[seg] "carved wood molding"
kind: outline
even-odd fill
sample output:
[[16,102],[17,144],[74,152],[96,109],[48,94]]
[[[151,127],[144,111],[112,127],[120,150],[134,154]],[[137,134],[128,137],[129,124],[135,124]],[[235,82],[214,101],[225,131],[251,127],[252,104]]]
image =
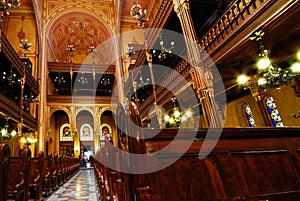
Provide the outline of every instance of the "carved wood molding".
[[[113,65],[108,66],[104,65],[100,65],[94,64],[96,65],[88,64],[74,64],[73,62],[72,67],[72,72],[83,72],[84,70],[84,73],[93,73],[93,68],[95,72],[95,73],[108,74],[115,74],[115,66]],[[64,63],[48,62],[48,66],[49,72],[70,72],[71,70],[71,64],[69,63]]]
[[[0,93],[0,111],[11,118],[12,119],[17,122],[20,122],[21,118],[20,112],[21,110],[20,106],[18,105],[10,99],[8,98],[4,95]],[[36,130],[37,128],[37,119],[32,116],[27,112],[24,112],[23,110],[22,116],[23,120],[23,124],[27,127],[32,128],[30,129]]]
[[2,51],[3,53],[6,57],[13,65],[15,69],[22,78],[24,75],[24,70],[25,68],[26,78],[26,83],[37,95],[39,92],[39,87],[38,83],[33,77],[29,69],[24,66],[19,56],[13,48],[5,36],[5,35],[2,34],[0,39]]

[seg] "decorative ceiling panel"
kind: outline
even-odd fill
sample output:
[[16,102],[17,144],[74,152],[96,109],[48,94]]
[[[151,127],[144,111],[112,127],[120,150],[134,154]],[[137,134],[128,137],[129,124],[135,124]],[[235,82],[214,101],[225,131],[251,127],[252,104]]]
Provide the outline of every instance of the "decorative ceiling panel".
[[51,45],[54,50],[58,61],[62,62],[69,61],[69,53],[66,49],[69,44],[73,45],[76,50],[77,54],[75,55],[81,54],[81,57],[88,54],[88,50],[89,46],[97,46],[106,40],[110,37],[108,32],[104,26],[95,18],[84,13],[73,13],[66,16],[61,17],[61,20],[57,20],[53,27],[50,31],[50,41]]

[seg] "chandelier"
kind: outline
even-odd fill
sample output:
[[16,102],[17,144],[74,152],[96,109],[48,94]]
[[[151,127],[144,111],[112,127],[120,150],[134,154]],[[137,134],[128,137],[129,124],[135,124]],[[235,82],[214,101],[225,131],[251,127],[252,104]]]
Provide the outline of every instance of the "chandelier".
[[111,79],[108,77],[110,76],[108,76],[104,74],[105,75],[102,75],[100,82],[100,83],[106,87],[110,85],[111,83]]
[[72,63],[73,52],[76,51],[76,50],[73,45],[69,44],[66,49],[69,53],[70,58],[69,62]]
[[17,74],[14,72],[13,67],[11,64],[11,68],[9,72],[4,71],[2,74],[2,80],[7,82],[9,87],[12,87],[17,84],[20,83],[21,80],[17,78]]
[[245,89],[249,88],[251,89],[255,88],[260,90],[271,89],[280,89],[280,86],[289,84],[293,82],[295,78],[299,73],[300,68],[298,64],[293,65],[291,69],[284,69],[276,64],[272,64],[269,57],[270,51],[264,47],[262,41],[262,37],[264,34],[264,32],[260,30],[254,33],[250,38],[250,40],[254,40],[258,42],[260,50],[259,56],[261,57],[257,64],[258,68],[258,72],[254,77],[250,78],[244,75],[238,76],[238,83],[243,84]]
[[165,59],[166,58],[168,54],[172,54],[172,49],[174,49],[174,45],[175,43],[173,41],[169,44],[172,45],[168,48],[167,49],[164,45],[164,40],[163,42],[162,37],[163,36],[159,35],[160,41],[159,45],[161,46],[159,53],[157,53],[155,49],[152,51],[154,56],[157,56],[159,60]]
[[88,78],[86,77],[85,76],[83,72],[82,71],[80,78],[78,79],[78,83],[82,86],[84,86],[88,84]]
[[130,15],[136,19],[140,21],[141,22],[137,25],[144,27],[144,23],[149,21],[148,17],[147,19],[146,16],[146,11],[147,13],[146,9],[142,10],[141,5],[140,5],[135,2],[134,1],[130,11]]
[[12,137],[14,137],[17,133],[18,132],[14,129],[9,128],[9,126],[8,122],[9,118],[7,116],[6,118],[6,122],[4,126],[1,130],[0,140],[1,139],[7,140],[10,139]]
[[177,106],[176,103],[176,97],[172,97],[171,100],[173,103],[173,109],[164,115],[165,126],[168,128],[171,127],[180,127],[183,122],[187,122],[188,120],[192,118],[192,111],[189,109],[187,109],[183,114]]
[[133,46],[129,46],[128,44],[127,49],[125,52],[126,54],[130,59],[130,64],[135,54],[135,52]]
[[21,138],[21,142],[28,146],[29,146],[37,142],[37,140],[38,139],[29,137],[25,138],[23,138],[25,137]]
[[66,81],[62,75],[61,76],[61,72],[58,72],[58,76],[55,77],[54,81],[60,86],[64,85],[66,82]]

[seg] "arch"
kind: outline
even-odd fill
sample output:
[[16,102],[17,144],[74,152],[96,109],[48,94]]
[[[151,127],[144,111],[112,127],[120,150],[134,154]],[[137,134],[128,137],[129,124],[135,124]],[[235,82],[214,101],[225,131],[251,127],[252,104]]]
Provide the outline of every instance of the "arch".
[[80,125],[80,141],[93,141],[94,139],[94,130],[90,123],[84,123]]
[[79,113],[84,111],[88,111],[93,117],[95,120],[95,115],[94,108],[86,106],[81,106],[83,107],[76,107],[75,111],[74,112],[74,118],[76,119]]
[[[47,16],[48,22],[47,20],[45,24],[46,30],[46,34],[48,34],[51,28],[55,22],[63,18],[63,16],[65,16],[71,13],[76,13],[81,12],[79,13],[84,13],[91,16],[95,19],[99,19],[98,20],[102,25],[109,25],[107,26],[103,26],[108,28],[107,31],[109,32],[110,36],[113,36],[114,35],[113,26],[110,22],[112,21],[108,19],[103,11],[96,9],[95,10],[92,6],[86,5],[81,6],[81,7],[75,4],[71,7],[66,7],[65,5],[61,6],[57,6],[55,10],[54,10]],[[100,20],[99,18],[99,16],[103,17]],[[103,21],[101,20],[102,19],[103,19]]]
[[59,139],[60,143],[62,141],[73,141],[72,132],[71,134],[70,124],[68,123],[62,123],[59,127]]
[[66,49],[70,44],[73,45],[76,50],[73,54],[73,60],[76,63],[82,63],[89,54],[88,50],[89,46],[97,46],[110,38],[114,35],[113,20],[109,19],[109,13],[105,12],[104,8],[95,9],[94,5],[85,4],[83,5],[74,3],[72,6],[60,5],[55,5],[53,9],[49,11],[47,18],[45,33],[49,46],[55,60],[59,62],[69,62],[69,57],[68,52]]
[[58,107],[53,107],[51,108],[50,106],[50,111],[49,116],[50,118],[53,114],[53,113],[59,110],[66,112],[69,118],[70,121],[70,119],[71,113],[69,108],[67,107],[60,106]]
[[108,128],[110,134],[111,133],[113,132],[112,129],[111,125],[107,123],[102,123],[100,126],[100,128],[101,132],[103,128],[106,127]]

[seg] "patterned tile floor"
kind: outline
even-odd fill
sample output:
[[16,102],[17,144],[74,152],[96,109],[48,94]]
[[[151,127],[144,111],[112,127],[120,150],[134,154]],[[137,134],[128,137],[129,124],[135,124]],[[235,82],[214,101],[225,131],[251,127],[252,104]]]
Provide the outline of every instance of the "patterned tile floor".
[[67,182],[63,185],[57,190],[52,193],[52,195],[44,199],[44,201],[95,201],[99,201],[99,195],[97,191],[97,184],[95,180],[94,171],[93,169],[81,169],[78,173]]

